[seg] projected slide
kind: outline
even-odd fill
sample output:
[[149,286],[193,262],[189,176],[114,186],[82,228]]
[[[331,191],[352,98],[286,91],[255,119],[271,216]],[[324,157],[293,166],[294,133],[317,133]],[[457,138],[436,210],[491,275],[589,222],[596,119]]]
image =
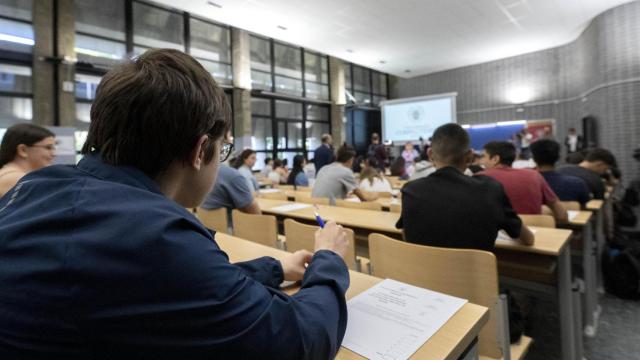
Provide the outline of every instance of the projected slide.
[[433,96],[403,99],[386,102],[382,104],[383,136],[384,140],[397,142],[418,141],[421,137],[426,140],[431,137],[436,128],[447,123],[455,122],[455,94],[445,94]]

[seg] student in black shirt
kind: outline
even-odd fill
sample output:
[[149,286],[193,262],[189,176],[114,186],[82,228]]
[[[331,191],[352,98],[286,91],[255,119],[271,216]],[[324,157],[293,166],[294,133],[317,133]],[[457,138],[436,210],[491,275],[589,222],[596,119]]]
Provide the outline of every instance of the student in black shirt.
[[505,230],[509,236],[520,239],[523,244],[530,245],[534,243],[534,237],[530,230],[524,226],[512,207],[500,183],[487,176],[469,177],[463,174],[472,155],[469,145],[470,141],[467,132],[458,124],[447,124],[438,128],[434,133],[429,155],[438,171],[427,177],[408,182],[402,189],[402,212],[397,227],[404,229],[405,239],[409,242],[432,246],[456,248],[468,248],[492,251],[499,229]]
[[579,177],[586,182],[594,199],[604,199],[605,191],[605,186],[602,178],[611,168],[616,166],[616,159],[610,151],[600,148],[594,148],[588,152],[584,160],[577,165],[569,165],[558,169],[557,171],[561,174]]

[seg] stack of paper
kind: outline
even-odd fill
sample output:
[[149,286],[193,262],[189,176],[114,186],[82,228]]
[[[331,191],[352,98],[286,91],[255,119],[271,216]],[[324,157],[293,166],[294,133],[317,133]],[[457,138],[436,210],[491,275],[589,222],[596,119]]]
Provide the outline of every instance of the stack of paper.
[[286,212],[307,208],[313,206],[309,204],[299,203],[291,203],[293,204],[288,204],[275,207],[274,207],[269,210],[275,211]]

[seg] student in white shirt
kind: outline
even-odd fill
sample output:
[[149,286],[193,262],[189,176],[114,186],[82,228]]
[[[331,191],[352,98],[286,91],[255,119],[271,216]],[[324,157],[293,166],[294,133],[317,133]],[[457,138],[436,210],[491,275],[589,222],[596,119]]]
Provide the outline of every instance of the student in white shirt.
[[380,171],[378,168],[378,160],[374,157],[369,157],[366,161],[364,166],[360,174],[360,181],[358,187],[364,191],[373,192],[391,192],[392,190],[391,184],[389,182]]
[[252,169],[257,159],[255,151],[250,149],[244,149],[235,161],[234,166],[246,180],[248,186],[253,192],[257,192],[259,189],[259,185],[256,178],[253,174]]

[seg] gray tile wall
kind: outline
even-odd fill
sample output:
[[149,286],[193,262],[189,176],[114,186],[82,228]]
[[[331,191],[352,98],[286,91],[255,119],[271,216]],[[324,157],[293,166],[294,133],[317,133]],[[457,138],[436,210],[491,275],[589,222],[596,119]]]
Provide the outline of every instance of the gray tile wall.
[[[552,118],[556,120],[556,137],[563,140],[569,127],[581,128],[581,118],[591,114],[598,119],[600,145],[611,150],[616,155],[627,180],[640,176],[640,165],[629,156],[633,148],[640,147],[640,0],[607,11],[596,17],[575,41],[559,47],[505,59],[445,71],[409,79],[400,79],[394,83],[390,93],[396,97],[408,97],[457,91],[458,122],[462,124],[474,124],[519,119],[531,120]],[[518,113],[515,106],[506,98],[509,91],[516,86],[527,86],[533,90],[534,97],[523,106],[524,111]]]

